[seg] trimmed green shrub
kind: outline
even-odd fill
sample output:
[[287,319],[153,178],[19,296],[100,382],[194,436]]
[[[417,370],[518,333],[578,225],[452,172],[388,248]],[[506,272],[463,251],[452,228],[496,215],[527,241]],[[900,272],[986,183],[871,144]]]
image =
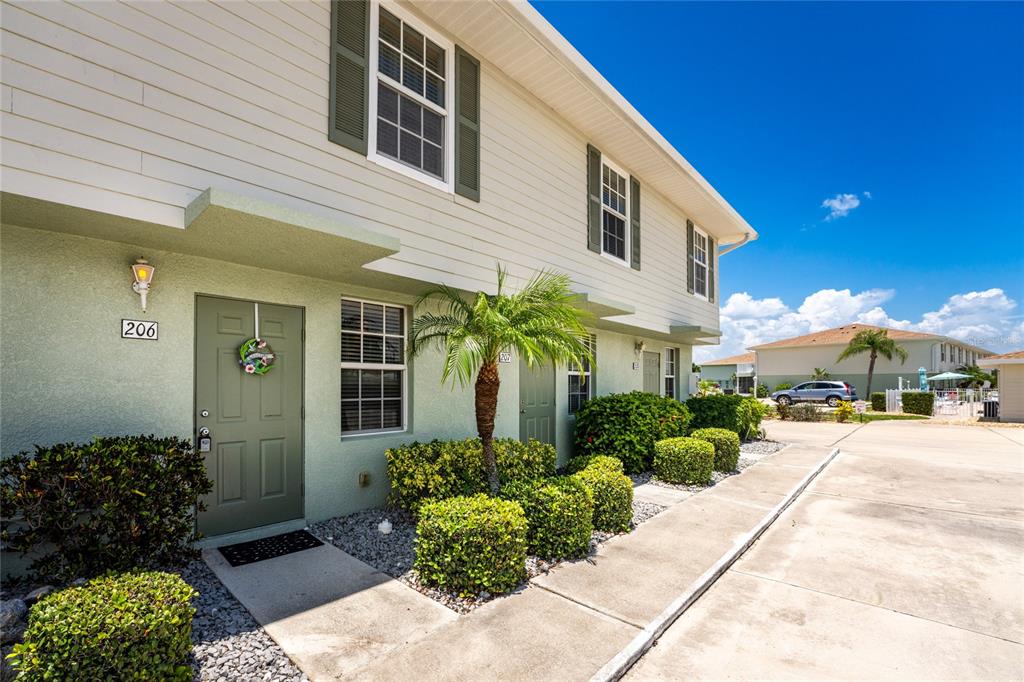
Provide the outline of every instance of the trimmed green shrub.
[[904,413],[933,416],[934,394],[930,392],[924,392],[922,391],[916,392],[907,391],[902,393],[902,409]]
[[675,399],[638,391],[598,397],[587,401],[575,416],[575,448],[577,455],[610,454],[620,459],[627,473],[638,473],[649,469],[654,455],[654,442],[666,438],[685,435],[691,416],[685,405]]
[[110,570],[179,565],[198,555],[192,544],[196,538],[195,509],[204,510],[200,497],[212,489],[202,454],[195,451],[187,440],[149,436],[100,437],[87,444],[67,443],[37,448],[33,455],[25,452],[0,460],[0,506],[5,511],[0,526],[0,537],[9,550],[37,555],[30,568],[39,580],[62,581],[102,574]]
[[729,472],[737,469],[740,450],[740,441],[738,435],[734,432],[726,429],[712,428],[694,430],[689,436],[697,439],[706,441],[712,444],[715,452],[714,461],[714,470],[722,472]]
[[[824,417],[823,413],[813,403],[800,403],[788,406],[785,410],[788,419],[795,421],[810,422],[815,422],[822,421]],[[783,406],[779,405],[780,416],[783,412]]]
[[[479,439],[445,441],[437,440],[426,443],[415,442],[385,451],[388,474],[391,484],[391,502],[401,507],[414,511],[426,500],[471,495],[488,491],[482,448]],[[554,446],[532,439],[526,444],[512,438],[494,439],[494,446],[500,480],[502,484],[517,480],[530,480],[548,477],[555,473],[556,453]]]
[[191,648],[192,620],[195,612],[190,602],[196,592],[176,574],[146,571],[130,571],[97,577],[80,587],[71,587],[47,595],[31,608],[23,643],[14,645],[12,663],[20,672],[18,679],[30,682],[37,680],[192,680],[193,674],[188,658]]
[[593,527],[594,501],[590,491],[577,477],[553,477],[542,481],[516,481],[504,486],[501,493],[503,497],[518,502],[522,507],[528,523],[527,544],[530,553],[548,559],[580,556],[587,552]]
[[780,391],[790,389],[794,386],[791,382],[781,382],[775,386],[774,391]]
[[722,395],[693,396],[687,400],[686,405],[692,415],[691,428],[695,429],[708,428],[721,428],[730,430],[736,433],[742,438],[747,439],[756,436],[765,412],[764,407],[755,397],[733,395]]
[[629,530],[632,519],[633,486],[630,478],[620,471],[615,470],[600,460],[608,460],[613,458],[597,458],[590,466],[574,475],[591,493],[594,507],[592,519],[594,529],[609,532],[625,532]]
[[759,383],[756,390],[756,398],[769,398],[770,392],[767,385]]
[[446,499],[425,501],[421,506],[415,543],[415,567],[423,583],[456,591],[462,596],[475,595],[482,591],[501,593],[512,590],[526,578],[527,522],[522,508],[518,503],[478,494],[470,497],[459,496]]
[[886,394],[883,392],[873,392],[870,396],[871,408],[873,411],[882,412],[886,412]]
[[624,468],[621,460],[615,457],[604,455],[580,455],[570,459],[566,469],[567,474],[573,474],[588,468],[601,468],[613,471],[620,474],[624,473]]
[[715,458],[715,450],[713,445],[707,441],[685,437],[678,437],[657,441],[655,448],[654,471],[659,478],[670,483],[705,484],[712,478]]

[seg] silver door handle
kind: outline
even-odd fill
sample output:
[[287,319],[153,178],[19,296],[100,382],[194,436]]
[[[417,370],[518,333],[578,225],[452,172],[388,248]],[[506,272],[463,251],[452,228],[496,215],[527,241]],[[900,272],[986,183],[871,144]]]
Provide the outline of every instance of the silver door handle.
[[204,426],[199,429],[198,433],[201,438],[205,438],[210,436],[210,429]]

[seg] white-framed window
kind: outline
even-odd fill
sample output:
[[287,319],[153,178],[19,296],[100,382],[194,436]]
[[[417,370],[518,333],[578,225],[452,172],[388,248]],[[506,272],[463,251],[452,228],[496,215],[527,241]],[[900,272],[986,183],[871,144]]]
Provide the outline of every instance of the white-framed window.
[[406,309],[401,306],[344,297],[341,302],[341,436],[405,430],[407,415],[407,368],[405,356],[406,322]]
[[610,257],[618,262],[629,265],[630,225],[628,216],[629,206],[629,176],[620,168],[606,159],[602,159],[602,254]]
[[709,253],[709,239],[706,233],[695,227],[694,230],[694,246],[692,267],[694,271],[694,293],[699,297],[708,298],[708,267],[710,254]]
[[676,374],[679,352],[677,348],[666,348],[664,358],[664,395],[668,397],[676,398]]
[[427,28],[418,18],[391,2],[373,2],[371,12],[370,60],[375,76],[372,80],[369,95],[369,159],[442,190],[453,192],[454,141],[452,118],[454,98],[454,44]]
[[[575,414],[584,403],[595,395],[595,383],[592,379],[592,369],[591,362],[585,361],[581,364],[570,363],[568,370],[568,414]],[[586,343],[592,354],[596,357],[596,336],[591,334]]]
[[941,342],[940,347],[940,362],[945,362],[946,360],[946,344]]

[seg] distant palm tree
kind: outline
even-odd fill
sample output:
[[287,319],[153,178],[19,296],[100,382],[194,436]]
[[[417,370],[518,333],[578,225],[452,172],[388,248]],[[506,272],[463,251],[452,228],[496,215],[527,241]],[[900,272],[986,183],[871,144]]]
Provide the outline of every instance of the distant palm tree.
[[887,329],[864,329],[856,334],[837,358],[837,363],[865,352],[870,352],[867,379],[866,397],[870,398],[873,373],[877,357],[881,356],[891,361],[895,357],[899,357],[902,365],[908,357],[908,352],[887,335]]
[[995,375],[986,372],[976,365],[961,365],[956,371],[963,374],[969,375],[970,379],[961,380],[961,386],[970,388],[983,386],[985,381],[990,382],[990,387],[996,388],[996,379]]
[[493,444],[493,435],[500,383],[498,367],[500,353],[515,349],[521,360],[531,367],[549,361],[558,364],[576,364],[595,363],[588,344],[589,334],[584,325],[588,315],[575,305],[577,295],[570,290],[570,280],[566,275],[545,271],[537,272],[518,293],[506,293],[507,271],[499,264],[497,272],[497,294],[491,295],[479,291],[470,301],[450,286],[441,285],[421,296],[416,307],[435,297],[441,302],[441,312],[423,314],[415,318],[410,329],[410,354],[414,356],[429,346],[437,347],[445,354],[441,382],[451,381],[466,386],[475,375],[475,413],[478,433],[481,440],[489,485],[494,494],[500,489]]
[[812,371],[811,379],[816,380],[824,380],[830,378],[830,373],[826,370],[822,368],[814,368],[813,373]]

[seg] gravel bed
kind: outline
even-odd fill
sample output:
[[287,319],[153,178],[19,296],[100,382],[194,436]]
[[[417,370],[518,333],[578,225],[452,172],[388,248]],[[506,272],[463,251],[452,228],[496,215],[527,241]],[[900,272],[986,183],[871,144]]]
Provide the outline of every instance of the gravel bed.
[[[467,613],[495,597],[483,591],[479,595],[467,597],[422,584],[412,566],[414,560],[415,518],[402,509],[388,508],[366,510],[342,517],[337,517],[313,524],[308,528],[311,533],[453,610],[459,613]],[[641,501],[633,501],[633,528],[664,510],[663,506]],[[535,556],[526,556],[527,580],[548,572],[562,561],[548,561]],[[598,546],[617,534],[594,531],[587,557],[596,552]],[[387,535],[381,534],[376,526],[386,518],[392,523],[392,531]]]
[[766,456],[774,453],[786,446],[786,443],[768,440],[754,440],[741,443],[741,456],[745,455],[749,457],[757,458]]
[[182,577],[200,593],[193,601],[196,612],[193,622],[193,634],[192,665],[195,679],[204,682],[226,682],[236,680],[296,682],[309,680],[292,662],[242,605],[237,601],[202,560],[196,560],[178,571]]

